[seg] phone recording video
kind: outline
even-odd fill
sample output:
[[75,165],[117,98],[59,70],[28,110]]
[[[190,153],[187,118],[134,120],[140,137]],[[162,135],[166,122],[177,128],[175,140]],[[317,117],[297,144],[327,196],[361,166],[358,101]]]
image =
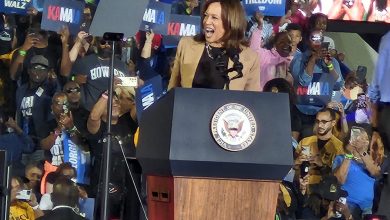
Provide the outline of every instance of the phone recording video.
[[358,93],[357,103],[357,107],[358,109],[367,108],[367,99],[365,94],[364,93],[360,93],[359,95]]
[[29,201],[31,198],[31,190],[22,190],[18,192],[16,196],[16,199],[20,200]]
[[302,178],[306,176],[307,174],[308,176],[310,164],[308,161],[303,161],[301,165],[300,166],[300,177]]

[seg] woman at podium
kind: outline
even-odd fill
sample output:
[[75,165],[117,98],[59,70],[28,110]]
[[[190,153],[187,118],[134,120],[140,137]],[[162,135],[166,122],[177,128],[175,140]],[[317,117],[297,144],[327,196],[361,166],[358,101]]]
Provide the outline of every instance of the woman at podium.
[[175,87],[196,88],[228,89],[237,90],[260,91],[260,72],[259,59],[256,53],[251,50],[248,43],[244,39],[244,35],[246,24],[245,13],[240,1],[234,0],[210,0],[205,3],[202,13],[201,33],[193,37],[183,37],[179,42],[175,59],[172,69],[168,90]]

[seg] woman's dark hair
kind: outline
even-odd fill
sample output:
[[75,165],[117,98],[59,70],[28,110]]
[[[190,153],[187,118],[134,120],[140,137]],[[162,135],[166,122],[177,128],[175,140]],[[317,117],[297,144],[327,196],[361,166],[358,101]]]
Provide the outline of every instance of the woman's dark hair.
[[201,16],[201,33],[195,36],[195,40],[199,42],[205,42],[205,36],[203,32],[203,21],[205,18],[205,13],[210,5],[217,2],[221,4],[222,10],[221,14],[221,18],[225,32],[224,36],[221,38],[225,48],[234,48],[238,49],[242,46],[248,46],[249,44],[245,37],[245,32],[247,23],[244,10],[239,0],[208,0],[204,5]]
[[281,78],[276,78],[267,82],[264,86],[263,91],[266,92],[272,92],[272,88],[277,88],[278,92],[283,93],[288,93],[289,95],[290,104],[295,104],[296,102],[296,95],[294,89],[290,83],[285,79]]
[[309,17],[307,31],[309,32],[313,30],[316,25],[317,20],[320,18],[326,18],[327,22],[328,20],[328,19],[327,15],[326,15],[322,13],[316,13],[314,14]]
[[75,168],[74,168],[70,162],[67,162],[60,164],[58,168],[55,172],[59,175],[61,175],[64,169],[65,170],[69,169],[73,170],[73,171],[75,175],[75,177],[77,176],[77,172]]

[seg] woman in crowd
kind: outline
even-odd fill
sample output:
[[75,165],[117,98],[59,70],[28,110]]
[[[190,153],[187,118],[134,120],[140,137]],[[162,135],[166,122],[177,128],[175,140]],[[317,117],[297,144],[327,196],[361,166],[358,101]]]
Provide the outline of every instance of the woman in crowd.
[[371,214],[372,210],[374,195],[374,188],[375,178],[380,175],[380,167],[372,158],[369,151],[370,138],[365,130],[359,127],[352,127],[350,141],[345,146],[346,154],[337,156],[333,164],[333,169],[334,173],[342,187],[342,188],[348,192],[347,203],[354,219],[361,219],[362,215]]
[[[246,24],[245,13],[239,1],[223,0],[211,0],[204,4],[201,27],[202,32],[198,35],[193,37],[182,38],[179,43],[168,89],[176,87],[199,88],[208,88],[221,89],[226,88],[227,83],[242,70],[242,77],[231,81],[230,85],[230,89],[235,90],[241,90],[260,91],[260,69],[258,56],[248,47],[248,43],[244,39],[244,35]],[[235,69],[227,75],[227,71],[231,68]]]

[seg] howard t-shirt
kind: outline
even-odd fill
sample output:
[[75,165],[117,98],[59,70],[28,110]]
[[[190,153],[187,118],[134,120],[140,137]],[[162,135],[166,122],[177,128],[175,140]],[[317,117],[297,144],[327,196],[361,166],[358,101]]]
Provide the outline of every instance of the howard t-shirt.
[[[108,89],[109,83],[110,68],[110,63],[109,59],[105,60],[101,59],[95,54],[90,54],[92,55],[87,56],[82,59],[76,61],[74,65],[72,70],[72,74],[77,75],[83,75],[87,76],[87,83],[81,86],[82,104],[84,108],[90,111],[99,98],[102,93]],[[125,63],[115,58],[114,63],[114,75],[117,77],[125,77],[130,76]]]

